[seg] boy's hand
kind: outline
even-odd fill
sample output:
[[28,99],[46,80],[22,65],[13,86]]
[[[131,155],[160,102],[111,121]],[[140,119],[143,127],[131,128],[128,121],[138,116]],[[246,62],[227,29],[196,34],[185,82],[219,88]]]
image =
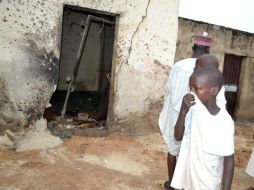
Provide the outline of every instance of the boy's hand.
[[186,114],[189,110],[191,106],[195,105],[195,98],[193,94],[187,93],[189,94],[186,94],[183,98],[182,104],[181,106],[181,110],[180,112],[184,114]]

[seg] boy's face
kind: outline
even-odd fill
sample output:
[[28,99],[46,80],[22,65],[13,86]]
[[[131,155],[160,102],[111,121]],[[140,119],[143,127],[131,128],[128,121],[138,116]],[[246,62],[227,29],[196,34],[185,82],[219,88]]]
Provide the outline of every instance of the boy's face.
[[206,104],[213,96],[213,91],[211,85],[209,85],[207,78],[207,76],[203,75],[204,76],[195,77],[191,77],[189,83],[191,92],[194,92],[203,104]]

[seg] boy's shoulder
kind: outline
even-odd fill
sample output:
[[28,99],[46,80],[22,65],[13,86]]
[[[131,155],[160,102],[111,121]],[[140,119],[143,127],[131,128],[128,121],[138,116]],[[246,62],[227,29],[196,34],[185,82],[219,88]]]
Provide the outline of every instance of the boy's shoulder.
[[223,119],[224,117],[224,120],[232,122],[234,122],[232,118],[226,109],[227,108],[221,108],[220,113],[220,115]]
[[220,126],[222,126],[224,128],[230,128],[234,130],[234,122],[232,118],[228,112],[225,108],[224,108],[220,110],[220,114],[218,116],[218,121],[220,122]]

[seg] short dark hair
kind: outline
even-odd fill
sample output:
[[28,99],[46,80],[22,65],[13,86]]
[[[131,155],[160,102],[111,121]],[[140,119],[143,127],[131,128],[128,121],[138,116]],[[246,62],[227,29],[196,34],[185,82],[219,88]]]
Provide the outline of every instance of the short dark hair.
[[219,63],[218,59],[215,55],[211,54],[202,54],[202,55],[198,57],[196,62],[199,63],[197,62],[201,62],[203,66],[204,67],[209,66],[213,66],[217,68],[219,67]]
[[209,46],[205,46],[194,44],[192,48],[193,52],[198,51],[203,53],[201,54],[208,54],[210,49],[210,47]]
[[212,66],[208,66],[203,68],[202,68],[193,72],[194,73],[190,76],[192,77],[207,76],[208,78],[209,84],[213,86],[218,86],[220,90],[222,86],[223,86],[224,82],[223,76],[221,72],[216,68]]

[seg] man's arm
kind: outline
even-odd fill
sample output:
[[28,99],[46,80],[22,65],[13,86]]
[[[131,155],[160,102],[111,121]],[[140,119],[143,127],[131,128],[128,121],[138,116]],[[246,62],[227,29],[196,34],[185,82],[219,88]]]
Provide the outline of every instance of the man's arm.
[[175,127],[175,129],[174,136],[176,141],[180,141],[182,140],[185,128],[185,121],[186,113],[180,111]]
[[181,141],[183,137],[185,126],[185,119],[186,115],[192,105],[193,106],[195,103],[193,94],[189,94],[189,93],[183,97],[183,99],[179,115],[176,123],[175,128],[174,136],[176,141]]
[[234,154],[230,156],[225,156],[224,159],[224,166],[223,177],[222,186],[222,190],[230,190],[231,188],[232,181],[233,177],[234,169]]

